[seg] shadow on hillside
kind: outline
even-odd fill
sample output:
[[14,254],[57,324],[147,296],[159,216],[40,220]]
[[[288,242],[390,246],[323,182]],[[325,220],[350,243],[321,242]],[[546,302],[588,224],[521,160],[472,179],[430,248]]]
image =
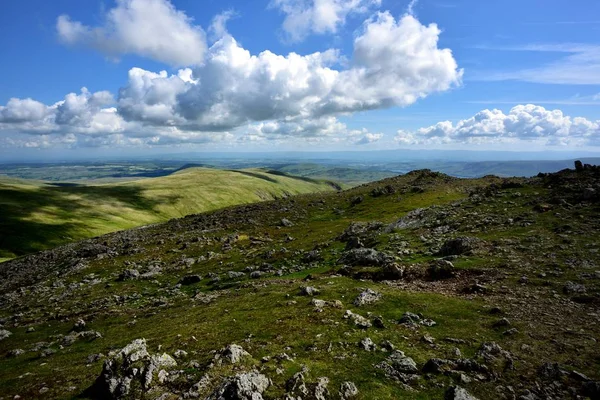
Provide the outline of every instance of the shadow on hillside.
[[276,179],[257,173],[247,171],[235,170],[228,170],[226,171],[238,173],[248,176],[268,181],[268,182],[277,183],[279,182]]
[[[83,238],[83,231],[86,227],[86,220],[93,219],[101,220],[107,218],[94,204],[113,204],[117,207],[129,207],[139,210],[156,211],[156,207],[162,204],[172,204],[180,197],[176,195],[164,196],[157,198],[150,198],[143,195],[143,188],[135,186],[91,186],[77,185],[60,186],[52,185],[28,190],[0,186],[0,257],[18,256]],[[32,217],[41,211],[48,215],[48,222],[32,221]],[[82,216],[82,221],[66,222],[75,216]]]

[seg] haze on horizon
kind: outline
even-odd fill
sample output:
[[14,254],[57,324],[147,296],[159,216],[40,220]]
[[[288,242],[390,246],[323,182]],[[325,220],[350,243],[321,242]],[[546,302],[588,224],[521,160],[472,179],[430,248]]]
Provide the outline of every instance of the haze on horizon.
[[600,45],[596,39],[600,22],[589,18],[600,11],[600,4],[582,1],[546,3],[543,9],[530,0],[495,3],[472,0],[266,0],[261,2],[169,0],[62,1],[27,0],[5,4],[0,19],[0,44],[4,61],[0,67],[0,158],[42,160],[65,156],[155,155],[186,152],[261,151],[351,151],[409,149],[532,152],[543,154],[594,154],[600,151]]

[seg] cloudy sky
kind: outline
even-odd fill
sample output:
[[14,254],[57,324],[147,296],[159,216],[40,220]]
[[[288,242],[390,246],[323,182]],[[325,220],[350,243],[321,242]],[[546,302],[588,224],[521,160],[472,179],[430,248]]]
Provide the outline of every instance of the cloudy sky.
[[3,3],[0,21],[0,155],[91,150],[105,154],[146,151],[351,150],[418,148],[490,150],[573,150],[600,151],[600,31],[600,2],[585,0],[514,0],[492,1],[470,0],[104,0],[22,0]]

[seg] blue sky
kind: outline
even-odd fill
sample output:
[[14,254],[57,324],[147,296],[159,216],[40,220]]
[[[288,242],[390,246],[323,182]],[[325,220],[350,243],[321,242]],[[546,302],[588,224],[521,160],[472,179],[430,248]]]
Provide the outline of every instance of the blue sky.
[[600,2],[586,0],[560,1],[506,0],[500,1],[460,0],[393,1],[389,0],[328,0],[202,1],[182,0],[56,1],[24,0],[4,3],[0,19],[0,154],[43,154],[85,148],[100,152],[158,150],[355,150],[405,148],[496,150],[600,149]]

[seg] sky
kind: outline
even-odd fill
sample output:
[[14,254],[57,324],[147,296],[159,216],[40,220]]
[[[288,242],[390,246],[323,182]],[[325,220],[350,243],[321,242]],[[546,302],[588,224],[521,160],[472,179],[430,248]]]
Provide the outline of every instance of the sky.
[[186,151],[313,151],[417,149],[540,151],[600,151],[600,2],[589,0],[419,0],[105,0],[23,0],[3,3],[0,21],[0,157],[42,158],[58,154],[134,154]]

